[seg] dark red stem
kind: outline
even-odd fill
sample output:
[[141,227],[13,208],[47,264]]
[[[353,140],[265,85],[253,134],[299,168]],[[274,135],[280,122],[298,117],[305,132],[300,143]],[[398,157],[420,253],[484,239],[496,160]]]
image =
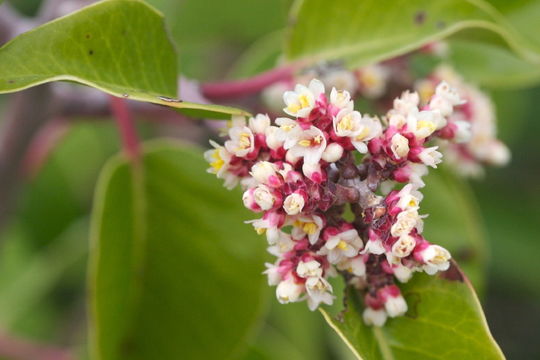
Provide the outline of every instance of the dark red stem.
[[112,112],[116,120],[122,140],[124,151],[128,157],[134,160],[138,159],[140,152],[138,136],[137,135],[134,122],[125,100],[111,95],[110,100],[110,104]]
[[234,81],[226,82],[209,83],[201,84],[201,91],[204,97],[215,100],[238,98],[259,93],[261,91],[268,86],[281,81],[290,81],[292,78],[297,66],[289,65],[283,67],[279,67],[260,74],[251,78]]

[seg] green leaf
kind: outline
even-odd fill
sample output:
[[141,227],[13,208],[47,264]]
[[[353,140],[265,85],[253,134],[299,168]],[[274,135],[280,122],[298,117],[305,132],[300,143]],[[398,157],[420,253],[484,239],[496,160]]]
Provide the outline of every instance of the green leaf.
[[507,50],[495,45],[473,41],[457,40],[450,41],[450,60],[453,65],[467,80],[486,87],[495,88],[517,88],[530,86],[534,85],[540,81],[540,66],[526,62]]
[[74,222],[47,248],[28,257],[22,269],[8,280],[4,280],[0,286],[0,321],[4,329],[11,329],[34,307],[39,304],[45,296],[49,294],[65,271],[77,262],[82,260],[87,253],[87,249],[84,245],[84,236],[88,228],[88,219],[84,218]]
[[294,19],[286,52],[289,59],[294,60],[320,61],[330,59],[345,58],[352,67],[386,59],[409,52],[429,42],[443,38],[461,30],[474,28],[488,30],[495,33],[524,58],[532,62],[540,63],[540,55],[538,49],[531,45],[510,27],[496,10],[481,0],[468,1],[454,0],[446,0],[432,1],[428,0],[410,1],[401,0],[388,3],[372,0],[339,0],[330,2],[325,0],[303,0],[293,14]]
[[487,255],[486,237],[481,216],[473,193],[467,183],[455,175],[452,170],[443,168],[431,172],[425,180],[426,187],[421,190],[424,195],[421,205],[421,213],[428,214],[423,235],[431,242],[443,246],[449,250],[472,283],[477,292],[483,293],[485,278]]
[[140,166],[133,166],[121,156],[111,160],[104,170],[96,193],[93,223],[90,278],[91,328],[93,356],[97,359],[227,359],[247,345],[247,336],[259,317],[264,279],[263,275],[264,244],[243,221],[252,217],[241,205],[241,194],[225,190],[217,179],[205,172],[207,165],[198,151],[171,144],[147,146]]
[[112,95],[140,101],[169,106],[190,114],[226,117],[233,115],[247,115],[244,111],[228,107],[198,104],[177,100],[177,58],[173,47],[166,33],[162,15],[140,0],[105,0],[43,25],[19,36],[0,48],[0,93],[15,92],[50,81],[71,81],[94,87]]
[[504,359],[504,356],[490,333],[479,302],[467,279],[462,276],[454,264],[444,277],[417,273],[410,282],[401,286],[405,298],[409,306],[406,316],[390,319],[382,328],[365,326],[362,319],[363,304],[356,290],[348,288],[346,308],[339,318],[332,317],[325,310],[321,310],[326,320],[348,346],[358,359],[370,360],[445,359],[449,360]]
[[229,0],[225,1],[205,0],[146,0],[152,5],[164,13],[174,43],[180,50],[179,59],[182,66],[182,72],[188,76],[205,80],[221,78],[230,65],[231,61],[253,43],[268,34],[286,26],[288,8],[292,0]]

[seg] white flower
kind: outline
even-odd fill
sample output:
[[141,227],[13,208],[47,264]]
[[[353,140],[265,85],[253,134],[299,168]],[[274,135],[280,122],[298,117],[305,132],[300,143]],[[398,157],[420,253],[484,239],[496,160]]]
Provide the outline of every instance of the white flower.
[[363,242],[355,229],[351,229],[339,233],[328,238],[324,246],[319,251],[320,255],[327,255],[329,263],[335,264],[346,258],[351,258],[357,256],[360,250],[363,246]]
[[283,203],[283,208],[288,215],[295,215],[299,214],[302,210],[305,204],[305,200],[304,196],[298,193],[292,193],[286,197]]
[[451,257],[450,253],[444,248],[440,246],[436,245],[430,245],[421,251],[419,255],[421,259],[424,264],[423,269],[427,274],[432,275],[439,271],[446,271],[450,265],[449,261]]
[[282,111],[283,98],[283,94],[288,90],[290,90],[290,85],[286,82],[277,82],[265,88],[262,93],[262,99],[267,108],[273,113],[278,113]]
[[283,110],[289,115],[297,117],[307,117],[315,106],[316,101],[320,95],[325,92],[323,83],[316,79],[312,79],[308,87],[307,87],[298,83],[293,91],[286,91],[283,96],[286,106]]
[[215,148],[205,151],[204,156],[206,160],[210,164],[210,168],[207,170],[209,173],[216,174],[217,178],[224,179],[224,186],[228,189],[232,189],[239,183],[239,177],[229,172],[229,166],[232,156],[224,147],[211,140],[210,139],[210,144]]
[[418,192],[413,184],[408,184],[399,191],[398,195],[399,199],[396,206],[402,210],[417,209],[419,208],[419,204],[423,197],[423,195],[419,192]]
[[270,149],[275,150],[281,148],[284,144],[284,140],[282,139],[281,132],[280,128],[275,126],[270,126],[266,128],[265,135],[265,140],[267,145]]
[[225,148],[231,153],[239,157],[243,157],[245,156],[254,150],[254,136],[250,128],[244,126],[240,127],[234,126],[229,131],[230,140],[225,142]]
[[277,175],[278,170],[279,170],[277,165],[268,161],[259,161],[253,165],[250,172],[250,175],[261,184],[265,184],[274,187],[279,187],[282,183],[281,179]]
[[400,98],[396,98],[393,103],[393,109],[389,111],[389,115],[400,114],[407,118],[408,114],[413,111],[418,111],[419,100],[419,95],[415,92],[404,91]]
[[352,143],[359,152],[366,153],[367,149],[365,142],[372,139],[380,134],[382,130],[380,123],[377,119],[371,118],[367,116],[362,117],[360,113],[349,108],[343,108],[333,119],[333,128],[337,136],[350,138]]
[[409,142],[407,138],[402,135],[398,133],[397,133],[391,137],[391,145],[390,147],[395,158],[399,159],[404,158],[408,155],[409,151]]
[[355,93],[358,85],[357,80],[352,72],[344,69],[336,69],[328,71],[324,76],[323,82],[329,87],[340,89],[346,91],[350,93]]
[[280,217],[278,214],[270,213],[266,213],[262,219],[258,219],[245,221],[245,223],[252,224],[255,230],[259,235],[266,234],[267,238],[269,244],[275,244],[279,239],[281,235],[279,228],[282,225]]
[[393,267],[394,275],[400,282],[405,283],[409,281],[412,276],[413,272],[413,270],[408,267],[405,266],[400,263],[401,264],[398,264]]
[[276,289],[276,296],[279,302],[283,304],[294,302],[298,301],[305,289],[303,284],[299,284],[294,281],[294,277],[291,275],[285,280],[279,283]]
[[279,231],[279,234],[274,244],[267,248],[269,253],[273,255],[278,257],[290,251],[294,248],[295,244],[290,235],[282,231]]
[[484,159],[487,163],[500,166],[504,165],[508,163],[510,159],[510,152],[507,146],[499,141],[495,140],[492,141],[486,146],[488,150],[485,155]]
[[349,92],[345,90],[341,91],[336,90],[335,86],[331,91],[330,96],[330,103],[340,109],[353,109],[354,105],[353,101],[351,101],[351,96]]
[[436,130],[440,129],[446,125],[446,121],[439,111],[421,111],[409,114],[407,118],[407,129],[413,133],[417,139],[423,139],[433,134]]
[[262,114],[258,114],[254,117],[249,118],[249,126],[253,132],[253,133],[258,134],[265,134],[266,129],[270,126],[270,119],[268,115]]
[[313,260],[306,262],[300,261],[297,266],[296,271],[298,275],[299,276],[304,278],[315,277],[321,277],[323,272],[323,271],[319,262],[315,260]]
[[265,263],[266,268],[268,268],[262,273],[268,276],[268,285],[273,286],[278,285],[281,280],[281,276],[279,273],[278,266],[274,264],[269,263]]
[[281,118],[276,118],[275,122],[279,127],[275,134],[276,140],[282,142],[285,149],[288,149],[295,145],[301,135],[303,131],[302,129],[296,121],[288,118],[280,117]]
[[320,234],[321,230],[324,225],[323,219],[319,216],[315,215],[309,216],[300,216],[295,220],[293,224],[293,228],[291,232],[293,239],[299,240],[307,235],[309,240],[310,244],[314,244],[318,241]]
[[457,143],[466,143],[470,141],[472,137],[471,127],[471,123],[467,121],[457,120],[452,123],[456,126],[456,128],[455,135],[453,140]]
[[426,165],[435,168],[437,168],[437,164],[441,163],[442,161],[442,155],[440,152],[436,151],[438,149],[438,145],[433,147],[425,148],[418,154],[418,158]]
[[392,246],[392,255],[401,258],[405,257],[411,254],[414,249],[416,245],[416,240],[411,236],[406,234],[402,234],[398,239]]
[[399,295],[395,296],[388,296],[388,297],[385,302],[384,306],[387,313],[389,317],[395,317],[400,316],[405,314],[408,308],[403,296]]
[[305,287],[307,291],[308,298],[307,300],[309,309],[313,311],[322,303],[329,305],[333,303],[334,296],[331,294],[332,290],[332,287],[329,282],[325,279],[321,277],[311,277],[306,280]]
[[400,237],[403,235],[408,235],[417,224],[420,218],[418,213],[416,209],[411,209],[400,212],[397,216],[396,221],[391,228],[391,232],[392,236],[396,237]]
[[324,176],[322,172],[320,164],[318,163],[313,164],[309,163],[304,163],[302,166],[302,171],[305,176],[314,182],[319,183],[320,183],[324,180]]
[[369,254],[380,255],[384,253],[385,249],[380,239],[371,239],[366,242],[364,249],[359,253],[362,254]]
[[346,258],[339,262],[336,266],[339,270],[343,271],[347,271],[352,274],[356,276],[365,276],[366,267],[362,257],[358,256],[353,258]]
[[326,148],[322,155],[322,159],[327,162],[332,163],[338,161],[342,157],[344,150],[342,146],[340,144],[336,143],[330,143]]
[[453,111],[453,107],[462,104],[466,102],[462,99],[461,99],[459,95],[447,82],[443,81],[437,86],[435,90],[435,95],[431,99],[429,103],[429,108],[433,110],[438,110],[444,116],[449,116]]
[[383,309],[375,310],[369,307],[365,307],[364,311],[362,316],[365,324],[369,326],[373,325],[374,326],[380,327],[384,325],[386,321],[387,317],[387,312]]
[[359,74],[359,79],[361,87],[361,92],[365,97],[373,99],[378,98],[384,94],[386,87],[387,80],[390,74],[387,68],[380,65],[376,64],[368,66],[361,68]]
[[256,204],[264,211],[271,209],[274,205],[277,199],[272,192],[267,186],[263,185],[259,185],[254,189],[253,194],[253,198]]
[[291,146],[286,142],[284,148],[295,157],[303,157],[305,163],[311,164],[315,164],[319,162],[326,147],[327,141],[322,131],[318,127],[312,126],[308,129],[303,131],[297,139],[295,143]]

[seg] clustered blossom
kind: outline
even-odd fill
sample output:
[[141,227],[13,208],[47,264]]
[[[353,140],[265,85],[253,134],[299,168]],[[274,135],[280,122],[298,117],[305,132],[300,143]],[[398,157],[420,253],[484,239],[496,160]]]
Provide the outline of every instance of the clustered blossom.
[[[427,45],[417,52],[379,63],[362,67],[352,71],[344,69],[339,63],[322,64],[318,66],[306,69],[294,79],[295,82],[308,83],[311,78],[318,77],[328,86],[348,91],[352,99],[361,98],[368,100],[372,105],[385,111],[392,107],[392,101],[396,93],[413,87],[419,95],[405,95],[395,112],[407,118],[407,103],[413,109],[420,105],[422,111],[428,105],[432,108],[438,108],[444,119],[427,119],[429,124],[434,123],[438,126],[444,121],[445,125],[436,129],[436,136],[445,140],[436,142],[437,152],[425,152],[421,156],[444,154],[447,162],[461,175],[475,177],[481,176],[485,165],[503,166],[510,160],[510,151],[496,136],[496,117],[493,105],[489,97],[473,85],[467,83],[448,65],[439,65],[425,78],[415,79],[410,68],[410,59],[417,55],[430,56],[436,59],[444,59],[448,52],[446,44],[442,42],[436,42]],[[263,98],[271,111],[278,111],[281,104],[281,95],[292,87],[291,81],[278,82],[264,91]],[[436,86],[444,81],[458,91],[465,102],[451,113],[454,99],[452,94],[436,95]],[[405,142],[401,134],[390,140],[394,150],[400,152],[406,152]],[[421,118],[416,126],[423,127],[416,132],[422,135],[429,132],[430,128],[425,127],[425,118]],[[394,125],[407,121],[402,118],[394,118]],[[409,124],[410,129],[415,124]]]
[[[431,243],[422,236],[424,215],[420,214],[422,179],[429,167],[436,168],[443,158],[437,145],[432,146],[434,141],[452,141],[461,136],[461,131],[447,131],[461,126],[453,115],[465,102],[446,81],[436,85],[430,98],[421,106],[419,93],[407,91],[393,101],[393,105],[381,119],[356,111],[349,91],[332,88],[328,93],[321,81],[314,79],[305,86],[300,84],[283,93],[284,111],[289,117],[281,117],[271,120],[269,116],[260,114],[247,120],[238,117],[232,121],[224,147],[212,142],[213,149],[204,153],[211,166],[209,170],[223,180],[229,189],[240,183],[244,190],[243,203],[249,210],[262,215],[257,219],[248,221],[258,234],[264,234],[268,243],[268,251],[277,258],[265,271],[269,285],[276,286],[277,301],[284,303],[306,300],[310,309],[314,310],[321,304],[332,304],[335,298],[329,278],[340,275],[365,294],[364,322],[381,327],[387,318],[403,315],[407,310],[407,304],[397,283],[409,281],[415,271],[431,274],[448,269],[451,256],[447,250]],[[354,215],[354,221],[347,221],[343,215],[347,206]],[[397,188],[388,193],[381,190],[389,184]]]

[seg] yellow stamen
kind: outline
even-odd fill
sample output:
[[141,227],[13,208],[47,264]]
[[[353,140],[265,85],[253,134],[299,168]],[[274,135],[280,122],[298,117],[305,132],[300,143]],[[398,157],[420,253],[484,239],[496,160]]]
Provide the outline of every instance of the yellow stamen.
[[214,151],[211,156],[216,161],[211,162],[210,165],[216,173],[222,168],[225,162],[224,161],[221,157],[219,151],[219,149],[214,150]]
[[311,146],[311,140],[305,139],[303,140],[298,141],[298,145],[305,147],[307,147]]
[[265,233],[266,232],[266,228],[255,228],[256,233],[259,235],[261,235]]
[[353,129],[353,124],[352,117],[349,113],[349,115],[344,116],[339,122],[337,125],[338,130],[343,131],[349,131]]
[[337,247],[341,250],[346,250],[348,247],[348,245],[345,241],[341,240],[340,241],[337,245]]
[[310,235],[314,234],[317,230],[317,228],[318,228],[316,224],[312,222],[307,222],[303,224],[302,228],[303,230],[306,234]]
[[251,144],[250,134],[244,132],[240,134],[238,142],[239,146],[238,147],[239,150],[243,150],[248,148],[252,145]]
[[357,141],[362,141],[368,134],[369,136],[369,129],[367,127],[363,127],[362,131],[355,137],[356,142]]
[[436,130],[436,127],[434,123],[430,121],[426,121],[420,120],[422,121],[418,121],[417,126],[418,129],[421,129],[426,128],[430,130],[432,132]]
[[301,108],[305,108],[309,107],[309,101],[306,95],[303,94],[298,97],[298,100],[300,104]]

